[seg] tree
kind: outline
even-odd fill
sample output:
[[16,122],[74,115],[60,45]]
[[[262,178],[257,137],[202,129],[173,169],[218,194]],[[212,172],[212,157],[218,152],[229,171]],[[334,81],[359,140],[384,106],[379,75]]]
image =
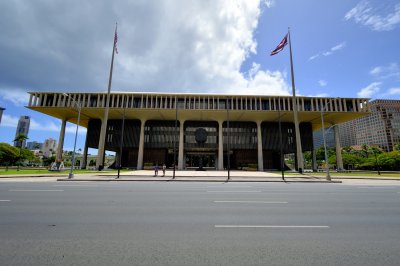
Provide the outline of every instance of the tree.
[[21,158],[22,145],[24,141],[28,139],[27,135],[23,134],[24,133],[20,133],[15,137],[14,142],[16,142],[17,147],[19,147],[20,153],[19,152],[19,157],[17,165],[17,171],[19,171],[20,162]]
[[394,151],[399,151],[400,153],[400,143],[396,144],[394,147]]
[[6,143],[0,143],[0,165],[6,165],[4,166],[12,165],[17,161],[19,152],[17,148]]
[[363,144],[362,146],[362,150],[361,151],[362,155],[366,158],[368,158],[369,154],[370,148],[367,144]]
[[380,175],[380,171],[378,161],[378,157],[376,156],[382,153],[382,150],[378,147],[370,147],[369,151],[374,155],[375,161],[375,168],[377,169],[378,175]]

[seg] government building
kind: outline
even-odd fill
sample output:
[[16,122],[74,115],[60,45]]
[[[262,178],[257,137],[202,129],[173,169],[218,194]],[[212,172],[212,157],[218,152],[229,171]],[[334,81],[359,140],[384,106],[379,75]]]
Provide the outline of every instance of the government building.
[[[177,162],[177,170],[194,168],[224,170],[229,165],[230,169],[241,169],[247,166],[255,166],[259,171],[281,168],[280,159],[281,152],[285,154],[296,153],[296,131],[294,115],[297,114],[301,152],[313,150],[313,131],[321,129],[323,119],[325,128],[334,126],[334,131],[338,131],[337,125],[369,114],[369,99],[354,98],[296,97],[295,105],[292,96],[262,96],[206,94],[139,93],[68,93],[30,92],[28,108],[62,120],[56,159],[61,162],[66,122],[77,123],[79,113],[79,125],[87,128],[87,132],[82,165],[86,165],[88,148],[98,149],[100,158],[107,151],[114,151],[121,160],[122,167],[141,169],[146,165],[165,164],[170,168]],[[340,147],[338,136],[335,143]],[[292,107],[297,105],[297,112]]]

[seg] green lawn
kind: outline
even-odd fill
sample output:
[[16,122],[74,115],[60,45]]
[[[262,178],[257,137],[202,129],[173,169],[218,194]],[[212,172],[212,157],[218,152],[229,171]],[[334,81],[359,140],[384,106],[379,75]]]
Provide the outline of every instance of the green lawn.
[[[0,176],[3,175],[22,175],[37,174],[41,175],[42,174],[64,175],[69,173],[71,169],[67,169],[60,171],[50,171],[46,169],[44,169],[26,168],[28,169],[20,168],[19,172],[16,168],[9,168],[8,170],[5,168],[0,168]],[[93,170],[73,170],[74,174],[80,174],[95,173],[99,173],[99,171]],[[117,170],[108,170],[106,171],[102,171],[102,173],[117,173]],[[131,171],[132,170],[128,170],[122,169],[121,172]]]
[[[362,171],[342,172],[337,172],[331,171],[330,174],[333,177],[349,176],[354,177],[360,176],[361,177],[370,177],[383,178],[387,177],[394,178],[399,178],[400,180],[400,172],[390,171],[392,172],[381,172],[381,176],[375,171]],[[326,172],[307,172],[303,175],[310,176],[322,177],[326,176]],[[300,174],[295,172],[285,172],[285,175],[299,175],[300,177]]]

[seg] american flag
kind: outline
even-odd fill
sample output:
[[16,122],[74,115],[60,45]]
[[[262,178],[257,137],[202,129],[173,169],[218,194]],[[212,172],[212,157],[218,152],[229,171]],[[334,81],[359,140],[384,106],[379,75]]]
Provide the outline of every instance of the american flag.
[[287,34],[276,48],[272,51],[270,55],[271,55],[271,56],[276,54],[283,50],[286,45],[287,45],[288,41],[288,34]]
[[114,43],[114,48],[116,53],[118,54],[117,43],[118,39],[117,30],[117,26],[115,30]]

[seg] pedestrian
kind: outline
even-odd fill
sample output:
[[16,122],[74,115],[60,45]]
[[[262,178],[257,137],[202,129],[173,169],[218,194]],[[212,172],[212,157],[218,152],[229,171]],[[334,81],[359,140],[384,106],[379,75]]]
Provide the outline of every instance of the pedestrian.
[[155,174],[155,176],[158,176],[158,171],[159,167],[157,162],[154,168]]
[[166,168],[165,162],[162,167],[163,175],[164,176],[165,176]]

